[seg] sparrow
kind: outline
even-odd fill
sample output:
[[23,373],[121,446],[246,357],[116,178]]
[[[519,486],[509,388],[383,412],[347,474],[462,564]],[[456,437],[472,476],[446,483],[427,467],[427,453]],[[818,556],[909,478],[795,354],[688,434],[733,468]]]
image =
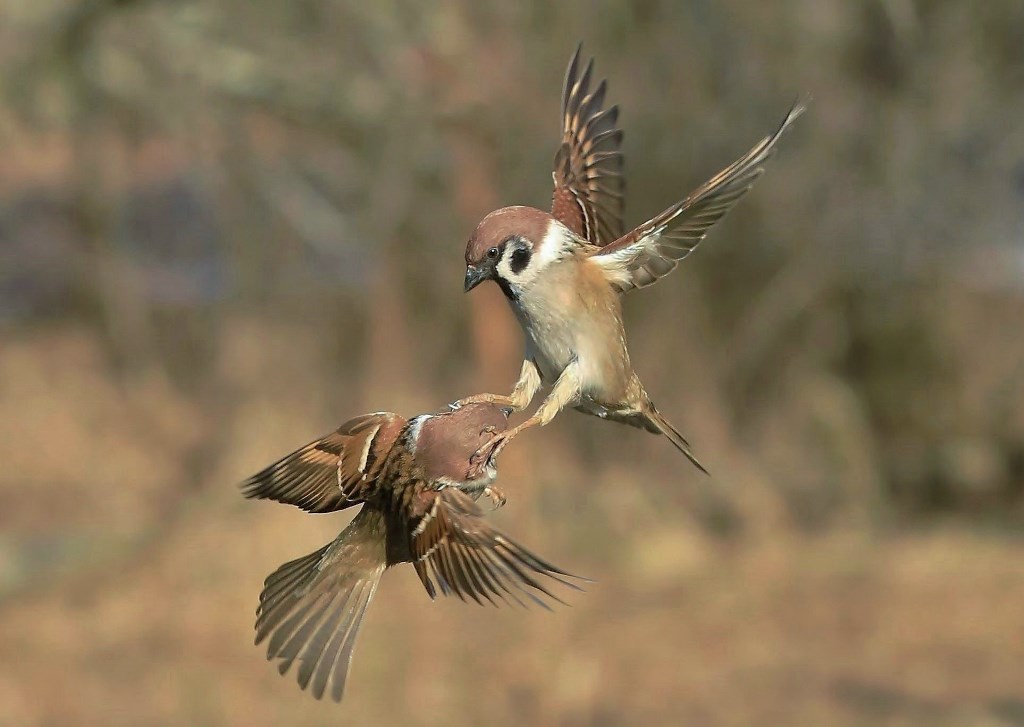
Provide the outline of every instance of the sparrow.
[[494,457],[472,458],[489,436],[507,427],[508,411],[491,404],[479,404],[441,413],[420,415],[408,420],[395,413],[380,412],[353,418],[333,432],[284,457],[241,483],[242,495],[290,504],[312,513],[331,512],[362,504],[362,508],[334,541],[308,555],[284,564],[266,578],[256,614],[256,645],[269,638],[267,659],[279,659],[279,673],[284,674],[298,661],[297,683],[320,700],[328,689],[336,702],[343,696],[357,634],[384,570],[394,565],[411,562],[430,598],[451,594],[480,603],[533,602],[548,608],[545,598],[562,602],[548,587],[551,580],[579,591],[571,579],[578,578],[548,563],[486,523],[476,500],[487,492],[496,476]]
[[592,89],[593,59],[581,71],[579,46],[569,63],[562,94],[562,140],[554,159],[552,212],[524,206],[505,207],[487,215],[476,228],[466,245],[464,290],[468,292],[487,280],[497,282],[524,331],[526,349],[520,375],[511,395],[480,394],[453,403],[455,407],[477,402],[497,403],[517,411],[524,409],[542,386],[551,387],[548,396],[532,416],[519,425],[496,434],[481,453],[494,454],[525,428],[547,424],[565,407],[663,435],[699,469],[707,473],[682,434],[658,411],[631,365],[623,324],[621,294],[649,286],[673,270],[705,238],[711,227],[729,211],[759,177],[783,133],[805,109],[804,102],[795,103],[775,131],[682,200],[626,234],[623,230],[623,161],[617,105],[604,109],[606,86],[604,79]]

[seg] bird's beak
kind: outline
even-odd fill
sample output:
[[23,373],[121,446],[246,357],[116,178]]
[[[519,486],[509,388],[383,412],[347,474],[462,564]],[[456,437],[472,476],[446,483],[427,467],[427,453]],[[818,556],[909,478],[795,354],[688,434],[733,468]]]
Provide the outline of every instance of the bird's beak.
[[480,268],[469,265],[467,267],[464,282],[464,291],[469,292],[488,277],[488,271],[484,268]]

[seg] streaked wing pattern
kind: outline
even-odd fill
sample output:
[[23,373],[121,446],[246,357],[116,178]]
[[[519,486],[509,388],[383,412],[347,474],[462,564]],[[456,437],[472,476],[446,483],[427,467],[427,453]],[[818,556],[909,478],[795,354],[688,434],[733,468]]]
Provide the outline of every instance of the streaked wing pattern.
[[246,480],[240,486],[245,497],[271,500],[294,505],[309,512],[320,513],[340,510],[362,501],[373,486],[388,452],[407,422],[397,414],[380,412],[358,417],[343,424],[335,431],[287,455]]
[[538,557],[485,522],[482,512],[470,496],[452,487],[440,491],[421,490],[410,501],[410,549],[416,571],[429,595],[434,598],[438,591],[445,595],[453,594],[464,600],[468,598],[479,604],[486,602],[498,606],[497,600],[525,605],[524,599],[547,608],[546,598],[565,603],[548,588],[552,581],[575,590],[581,589],[568,579],[585,580],[564,571]]
[[685,199],[669,208],[620,239],[594,252],[592,259],[604,268],[609,278],[622,292],[650,285],[671,271],[704,239],[710,228],[730,210],[763,172],[776,147],[778,141],[789,126],[806,108],[804,102],[796,102],[776,131],[763,139],[746,154],[702,185]]
[[562,141],[554,159],[554,189],[551,214],[581,237],[595,245],[605,245],[622,235],[624,198],[623,157],[621,153],[622,131],[617,127],[618,107],[603,108],[607,83],[603,79],[591,92],[590,87],[594,60],[589,60],[581,74],[579,45],[568,67],[563,91],[562,110]]

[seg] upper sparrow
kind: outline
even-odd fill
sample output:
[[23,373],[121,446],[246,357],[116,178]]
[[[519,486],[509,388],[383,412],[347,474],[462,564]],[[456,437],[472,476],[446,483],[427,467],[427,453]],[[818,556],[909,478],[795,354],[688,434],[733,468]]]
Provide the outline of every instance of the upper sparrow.
[[494,435],[495,452],[526,427],[547,424],[564,406],[664,435],[703,472],[686,439],[655,407],[631,365],[622,320],[621,293],[648,286],[669,272],[698,245],[712,226],[741,198],[763,171],[781,135],[806,107],[799,102],[790,109],[776,131],[682,200],[628,233],[623,234],[622,132],[617,126],[617,107],[603,108],[606,86],[604,80],[591,89],[592,59],[581,72],[579,48],[567,68],[562,101],[562,140],[554,159],[552,212],[521,206],[505,207],[486,216],[472,234],[466,248],[466,292],[488,279],[498,283],[525,332],[526,350],[520,376],[510,396],[480,394],[455,403],[494,402],[519,410],[526,407],[543,384],[552,390],[534,415],[516,427]]

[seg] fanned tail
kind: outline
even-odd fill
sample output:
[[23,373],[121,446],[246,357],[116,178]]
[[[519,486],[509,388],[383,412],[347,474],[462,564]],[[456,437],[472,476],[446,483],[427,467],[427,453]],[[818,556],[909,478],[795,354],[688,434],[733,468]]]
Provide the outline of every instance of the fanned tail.
[[281,659],[278,670],[284,675],[298,659],[298,683],[303,690],[312,683],[312,694],[320,700],[330,682],[332,699],[341,701],[358,631],[386,565],[383,517],[379,512],[364,507],[335,541],[308,555],[284,564],[266,579],[257,611],[256,644],[269,637],[267,659]]

